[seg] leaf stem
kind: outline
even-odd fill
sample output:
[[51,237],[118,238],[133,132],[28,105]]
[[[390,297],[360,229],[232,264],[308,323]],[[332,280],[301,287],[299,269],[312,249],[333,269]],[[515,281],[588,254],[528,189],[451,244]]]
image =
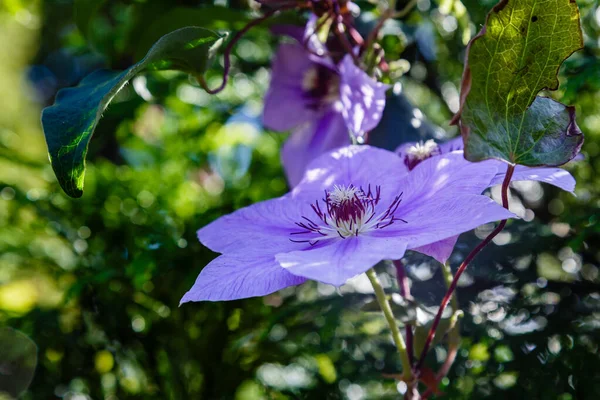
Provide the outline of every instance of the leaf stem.
[[374,289],[377,300],[390,328],[394,342],[399,353],[403,369],[403,375],[405,380],[409,382],[413,380],[413,375],[411,366],[405,343],[399,330],[390,305],[388,301],[384,290],[380,283],[376,273],[372,267],[366,273]]
[[[496,228],[478,245],[470,252],[460,266],[451,282],[434,319],[424,346],[419,359],[415,368],[416,371],[420,370],[424,362],[427,353],[435,336],[435,332],[440,321],[443,313],[451,298],[457,286],[459,278],[466,269],[469,264],[482,249],[496,236],[502,231],[506,224],[507,220],[502,220]],[[515,164],[509,164],[502,185],[502,204],[504,208],[508,209],[508,193],[510,181],[514,172]]]

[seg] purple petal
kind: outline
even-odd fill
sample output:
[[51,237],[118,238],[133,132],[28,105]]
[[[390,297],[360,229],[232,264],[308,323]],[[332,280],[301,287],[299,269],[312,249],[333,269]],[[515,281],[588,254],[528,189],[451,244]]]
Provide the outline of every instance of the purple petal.
[[349,279],[366,271],[384,259],[399,259],[404,255],[406,248],[406,242],[401,238],[378,238],[366,236],[358,236],[344,239],[334,240],[327,244],[312,248],[305,251],[299,251],[277,254],[276,258],[279,263],[290,272],[295,275],[337,286],[344,284]]
[[194,285],[182,298],[180,304],[191,301],[215,301],[232,300],[266,295],[287,287],[304,283],[306,279],[293,275],[280,266],[272,256],[252,259],[227,256],[219,256],[202,269]]
[[327,67],[335,71],[335,64],[331,58],[327,55],[328,51],[324,43],[320,40],[316,29],[318,25],[319,18],[314,14],[310,14],[303,35],[303,39],[301,43],[306,45],[310,53],[309,57],[312,61]]
[[448,238],[431,244],[418,247],[413,249],[413,250],[427,255],[432,257],[444,265],[450,257],[457,242],[459,235]]
[[309,124],[306,124],[296,129],[290,136],[284,145],[281,154],[282,162],[290,187],[296,186],[301,180],[305,172],[307,166],[312,160],[326,152],[345,145],[349,143],[349,135],[343,119],[341,115],[334,111],[330,111],[321,118]]
[[382,187],[382,198],[399,195],[396,191],[403,164],[401,159],[393,152],[369,146],[347,146],[321,156],[310,163],[302,181],[292,192],[292,196],[299,198],[310,198],[315,199],[322,198],[324,191],[331,188],[335,184],[352,185],[366,189],[378,185]]
[[358,67],[354,63],[351,55],[346,55],[339,65],[339,69],[341,77],[340,84],[340,98],[343,106],[342,110],[342,114],[350,131],[357,136],[361,136],[372,129],[376,127],[380,120],[385,106],[385,94],[389,86],[374,80]]
[[471,230],[481,225],[491,222],[516,217],[513,213],[505,209],[489,198],[482,195],[461,195],[448,193],[446,195],[419,201],[417,205],[407,212],[399,209],[395,214],[398,218],[402,218],[406,223],[399,221],[388,227],[372,233],[380,237],[400,236],[409,242],[408,249],[413,249],[449,238]]
[[[575,188],[575,180],[571,174],[565,170],[560,168],[540,167],[529,167],[517,165],[512,178],[511,181],[536,181],[548,183],[566,191],[573,193]],[[508,167],[504,162],[496,161],[499,165],[499,169],[502,171],[495,176],[490,184],[492,186],[502,183],[505,177],[505,172]]]
[[309,202],[298,202],[286,197],[282,197],[253,204],[221,217],[198,231],[198,237],[201,243],[215,252],[230,254],[239,254],[248,257],[254,256],[259,257],[269,254],[273,255],[280,252],[297,250],[306,246],[290,241],[291,233],[299,230],[295,223],[302,221],[302,217],[313,213]]
[[498,164],[492,160],[475,163],[465,160],[462,151],[457,151],[427,159],[418,164],[411,172],[403,177],[399,184],[404,194],[403,201],[398,211],[405,212],[425,201],[434,199],[439,196],[454,196],[466,194],[480,194],[487,188],[498,170]]
[[464,149],[464,144],[463,140],[461,136],[449,140],[438,144],[440,151],[441,154],[444,154],[449,153],[453,151],[462,150]]
[[292,44],[282,44],[278,50],[273,63],[271,84],[265,98],[263,116],[263,122],[266,127],[278,131],[287,131],[316,118],[316,111],[308,107],[302,86],[306,73],[316,65],[308,58],[308,54],[300,45]]

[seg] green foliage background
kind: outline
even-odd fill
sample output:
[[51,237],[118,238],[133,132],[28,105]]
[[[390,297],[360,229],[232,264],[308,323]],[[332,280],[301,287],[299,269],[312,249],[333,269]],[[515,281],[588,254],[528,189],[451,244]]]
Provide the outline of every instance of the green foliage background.
[[[84,197],[71,200],[60,190],[49,164],[38,116],[59,87],[71,86],[97,67],[128,68],[160,36],[183,25],[198,24],[214,29],[239,29],[251,11],[246,1],[134,0],[95,2],[99,6],[74,15],[72,1],[2,0],[0,6],[0,324],[26,334],[37,346],[38,366],[23,399],[323,399],[399,398],[397,383],[382,374],[398,372],[400,366],[380,315],[360,312],[360,305],[370,297],[359,280],[340,292],[312,282],[268,297],[223,303],[177,304],[204,265],[216,256],[196,242],[195,229],[235,209],[286,192],[278,151],[286,135],[263,131],[259,121],[262,100],[269,81],[268,67],[276,41],[265,26],[254,30],[236,47],[231,83],[223,93],[209,97],[191,77],[175,72],[149,72],[125,87],[105,113],[91,143]],[[577,107],[579,125],[586,135],[585,160],[568,166],[577,179],[577,197],[537,184],[517,185],[513,194],[532,222],[517,221],[477,259],[458,295],[466,314],[462,322],[463,347],[443,389],[449,398],[597,399],[600,394],[600,359],[597,353],[600,333],[599,238],[600,100],[600,14],[597,1],[580,1],[586,48],[569,59],[561,71],[561,89],[549,95]],[[415,11],[400,24],[391,25],[383,42],[389,56],[407,71],[400,79],[406,96],[440,132],[455,133],[448,125],[459,84],[465,44],[482,22],[493,1],[420,0]],[[444,291],[437,264],[410,254],[406,260],[417,299],[428,305],[436,305]],[[452,264],[454,268],[477,239],[476,233],[462,237]],[[401,141],[410,117],[385,131],[389,141]],[[220,81],[219,66],[214,65],[208,81],[213,88]],[[432,367],[444,359],[441,347],[427,359]],[[18,347],[19,343],[4,343],[0,348]],[[392,275],[384,281],[394,290]],[[366,12],[374,6],[359,2]]]

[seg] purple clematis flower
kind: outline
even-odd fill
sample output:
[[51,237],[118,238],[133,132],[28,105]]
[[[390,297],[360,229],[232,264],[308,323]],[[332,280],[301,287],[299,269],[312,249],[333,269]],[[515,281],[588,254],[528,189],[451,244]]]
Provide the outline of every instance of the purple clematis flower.
[[[460,169],[469,164],[490,165],[496,165],[498,172],[489,182],[488,187],[494,186],[502,183],[504,179],[508,165],[500,160],[489,160],[478,163],[471,163],[462,157],[464,147],[462,137],[438,144],[433,140],[416,143],[405,143],[396,150],[403,162],[402,170],[407,173],[426,160],[442,157],[448,154],[460,154],[462,158],[456,159],[455,168]],[[575,180],[570,173],[561,168],[539,167],[529,167],[516,165],[511,181],[538,181],[551,184],[571,193],[575,190]],[[455,236],[415,249],[415,250],[433,257],[442,263],[446,262],[451,255],[459,236]],[[478,194],[482,192],[474,192]]]
[[202,270],[195,284],[181,301],[228,300],[265,295],[310,279],[338,286],[355,276],[364,272],[382,260],[401,258],[407,249],[413,249],[451,237],[492,221],[514,216],[488,197],[473,193],[482,192],[497,172],[497,165],[466,165],[461,170],[453,167],[462,155],[453,153],[423,161],[408,174],[397,176],[403,162],[395,153],[368,146],[348,146],[321,156],[311,163],[301,183],[285,196],[252,205],[220,218],[198,231],[199,240],[213,251],[223,253]]
[[282,150],[282,161],[289,183],[292,187],[299,183],[309,162],[325,152],[348,144],[351,136],[362,137],[369,131],[377,126],[385,106],[385,93],[389,86],[374,80],[354,64],[351,55],[346,55],[336,66],[330,59],[317,57],[297,43],[280,45],[273,64],[271,85],[266,95],[263,116],[264,126],[277,131],[293,131]]

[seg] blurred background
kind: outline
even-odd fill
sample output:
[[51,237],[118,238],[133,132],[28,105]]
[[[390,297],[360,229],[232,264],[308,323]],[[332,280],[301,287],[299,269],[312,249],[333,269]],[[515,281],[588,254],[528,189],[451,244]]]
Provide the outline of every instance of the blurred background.
[[[40,122],[40,109],[51,104],[58,89],[71,86],[98,68],[124,69],[137,61],[160,36],[184,25],[200,25],[216,30],[237,30],[256,13],[257,4],[241,0],[143,0],[85,1],[0,0],[0,393],[0,399],[125,399],[396,399],[407,387],[386,376],[401,369],[381,315],[361,311],[371,298],[368,282],[358,277],[340,290],[312,282],[262,298],[220,303],[190,303],[178,308],[179,301],[214,254],[196,242],[195,231],[217,217],[254,202],[280,195],[287,189],[279,161],[279,148],[287,136],[263,130],[261,123],[262,100],[269,81],[269,64],[278,39],[264,25],[253,30],[235,48],[231,82],[223,93],[210,97],[185,73],[153,72],[137,76],[106,110],[91,143],[83,198],[71,199],[61,191],[50,166]],[[598,1],[580,0],[585,46],[562,66],[560,90],[547,94],[577,107],[577,121],[587,137],[582,151],[586,159],[566,166],[577,179],[576,197],[540,183],[515,183],[511,205],[523,219],[513,222],[472,264],[457,293],[465,315],[461,322],[462,347],[442,390],[450,399],[600,399],[600,277],[599,172],[600,166],[600,11]],[[401,142],[426,137],[447,138],[457,133],[447,122],[458,108],[458,91],[466,43],[481,25],[494,0],[419,0],[411,14],[385,27],[384,49],[396,69],[397,82],[382,122],[373,134],[373,143],[390,149]],[[426,307],[438,304],[445,290],[438,263],[409,253],[405,259],[415,298]],[[451,261],[453,269],[489,229],[489,225],[463,236]],[[358,2],[364,12],[356,25],[363,31],[373,24],[374,3]],[[393,273],[384,265],[379,267],[387,289],[397,291]],[[445,359],[444,347],[439,345],[426,361],[434,368]],[[219,60],[208,75],[209,86],[215,87],[221,78]],[[401,320],[420,318],[405,309]],[[281,18],[288,22],[301,18],[294,13]]]

